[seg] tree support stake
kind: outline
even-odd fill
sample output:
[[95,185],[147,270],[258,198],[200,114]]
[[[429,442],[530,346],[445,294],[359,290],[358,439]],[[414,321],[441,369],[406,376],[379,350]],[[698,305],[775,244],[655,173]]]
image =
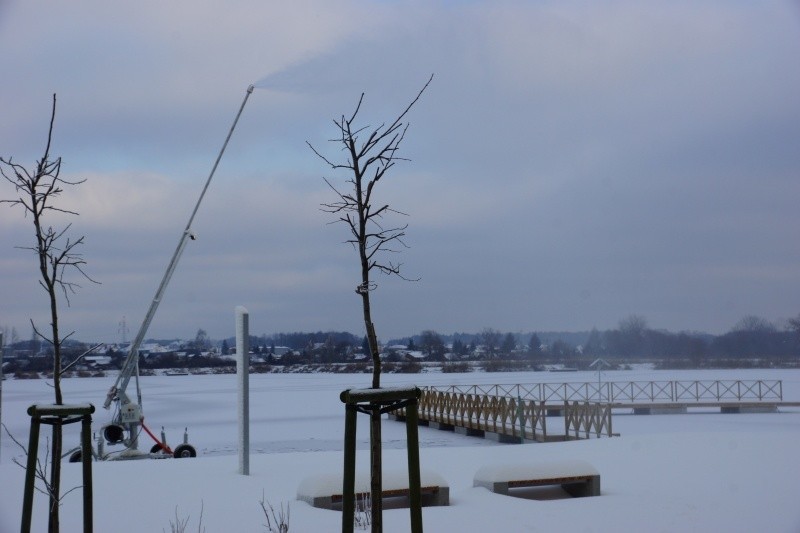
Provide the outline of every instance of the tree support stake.
[[81,404],[79,405],[31,405],[27,411],[31,419],[31,423],[23,500],[23,506],[21,524],[21,533],[30,533],[31,529],[33,501],[34,496],[39,436],[41,424],[62,426],[81,421],[81,454],[83,485],[83,511],[84,533],[93,533],[93,515],[92,502],[93,496],[92,478],[91,415],[96,410],[92,404]]
[[[380,415],[403,408],[406,412],[407,446],[409,485],[409,501],[411,528],[411,533],[422,533],[421,490],[418,426],[418,402],[422,391],[417,387],[401,388],[346,390],[339,395],[346,408],[345,425],[342,519],[342,533],[350,533],[354,532],[355,504],[356,430],[357,426],[356,416],[358,412],[380,417]],[[373,506],[382,499],[382,494],[372,494]]]

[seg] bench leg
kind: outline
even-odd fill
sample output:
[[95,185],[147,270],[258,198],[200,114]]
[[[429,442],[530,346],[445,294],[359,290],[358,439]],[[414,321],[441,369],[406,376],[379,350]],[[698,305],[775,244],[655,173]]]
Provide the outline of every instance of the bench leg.
[[474,486],[481,486],[486,488],[492,492],[504,495],[508,495],[509,491],[509,487],[508,482],[494,482],[488,481],[476,480],[474,482]]
[[575,497],[600,496],[600,476],[592,476],[589,480],[573,483],[567,483],[561,485],[564,490],[572,496]]

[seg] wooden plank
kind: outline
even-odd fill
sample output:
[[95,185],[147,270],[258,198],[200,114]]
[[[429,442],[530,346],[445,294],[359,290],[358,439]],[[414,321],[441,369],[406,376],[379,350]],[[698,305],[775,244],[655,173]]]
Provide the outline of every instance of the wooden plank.
[[586,482],[592,480],[596,475],[588,475],[586,476],[579,476],[559,477],[545,478],[510,480],[507,482],[509,488],[516,488],[532,486],[536,486],[560,484],[580,482]]

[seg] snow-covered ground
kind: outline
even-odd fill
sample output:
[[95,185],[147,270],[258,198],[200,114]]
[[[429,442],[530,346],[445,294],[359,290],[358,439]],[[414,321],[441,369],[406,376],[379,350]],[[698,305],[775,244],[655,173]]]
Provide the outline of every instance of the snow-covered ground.
[[[642,416],[614,414],[614,429],[622,437],[563,443],[511,445],[420,427],[422,469],[439,473],[450,485],[451,506],[423,509],[425,529],[432,532],[557,531],[657,531],[800,532],[800,453],[800,408],[772,414],[720,414],[716,412]],[[126,533],[170,531],[170,519],[190,517],[187,531],[196,531],[202,505],[204,526],[207,532],[265,531],[259,500],[263,497],[275,506],[291,504],[290,532],[333,532],[340,529],[340,512],[316,509],[296,499],[297,488],[310,475],[341,472],[344,410],[338,396],[343,389],[368,387],[369,375],[295,374],[251,375],[251,476],[237,475],[236,376],[158,376],[142,378],[145,420],[156,433],[164,426],[170,444],[180,443],[185,426],[199,454],[197,459],[94,463],[94,531]],[[473,486],[473,476],[482,465],[576,459],[586,460],[601,473],[602,496],[591,498],[532,500],[497,495]],[[800,401],[800,370],[661,371],[638,370],[603,373],[602,380],[782,379],[785,401]],[[597,373],[542,373],[384,375],[384,386],[597,381]],[[52,391],[44,380],[3,382],[2,421],[16,438],[27,444],[29,420],[25,412],[30,404],[52,402]],[[5,432],[0,437],[0,532],[19,530],[24,471],[11,461],[21,453]],[[64,381],[65,397],[72,403],[91,402],[100,407],[113,378],[75,378]],[[401,423],[384,421],[385,470],[399,470],[405,466],[405,428]],[[62,532],[81,531],[81,493],[77,490],[66,497],[62,513]],[[407,508],[384,511],[385,532],[405,532],[410,527]],[[359,472],[367,472],[367,417],[359,417]],[[46,497],[36,493],[34,531],[46,531]],[[68,488],[80,485],[80,465],[65,464],[63,485]],[[95,415],[95,427],[107,422],[110,415],[100,408]],[[70,428],[66,443],[77,444],[77,428]]]

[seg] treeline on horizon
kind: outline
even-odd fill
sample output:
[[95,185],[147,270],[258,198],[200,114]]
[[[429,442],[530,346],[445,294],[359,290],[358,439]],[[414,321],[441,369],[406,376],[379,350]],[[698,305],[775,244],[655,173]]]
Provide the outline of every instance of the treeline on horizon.
[[[429,360],[444,360],[448,353],[459,359],[532,359],[540,361],[572,361],[590,358],[605,358],[623,360],[686,360],[696,365],[707,359],[750,359],[759,358],[789,360],[800,358],[800,316],[789,320],[784,329],[758,316],[746,316],[729,331],[720,335],[697,332],[673,332],[649,327],[645,317],[632,315],[620,321],[615,329],[575,332],[543,332],[515,333],[486,328],[482,332],[441,334],[433,330],[426,330],[410,337],[390,339],[383,343],[385,352],[399,346],[424,353]],[[285,347],[300,353],[302,357],[289,357],[284,362],[301,362],[315,359],[322,353],[326,362],[346,361],[358,352],[367,353],[365,338],[349,332],[331,331],[282,333],[269,335],[251,336],[250,343],[252,352],[265,355],[276,354],[275,347]],[[216,347],[223,353],[229,353],[236,343],[233,337],[217,341],[211,340],[201,328],[195,338],[181,344],[181,349],[196,353]],[[25,349],[31,341],[18,341],[12,348]],[[84,344],[70,340],[71,353]],[[146,342],[160,342],[152,339]]]
[[[707,358],[800,358],[800,316],[790,320],[785,328],[781,329],[765,319],[755,316],[746,316],[729,331],[720,335],[697,332],[672,332],[648,327],[647,320],[640,315],[632,315],[620,321],[617,328],[602,331],[597,329],[581,332],[554,332],[504,333],[488,327],[478,333],[464,333],[442,334],[432,330],[426,330],[416,335],[385,341],[385,346],[402,345],[428,353],[436,351],[440,343],[458,355],[468,355],[483,346],[485,356],[510,355],[536,355],[559,359],[581,356],[606,357],[626,359],[659,359],[682,358],[698,361]],[[327,332],[278,334],[252,339],[301,351],[311,344],[326,343],[356,346],[363,342],[363,338],[348,332]]]

